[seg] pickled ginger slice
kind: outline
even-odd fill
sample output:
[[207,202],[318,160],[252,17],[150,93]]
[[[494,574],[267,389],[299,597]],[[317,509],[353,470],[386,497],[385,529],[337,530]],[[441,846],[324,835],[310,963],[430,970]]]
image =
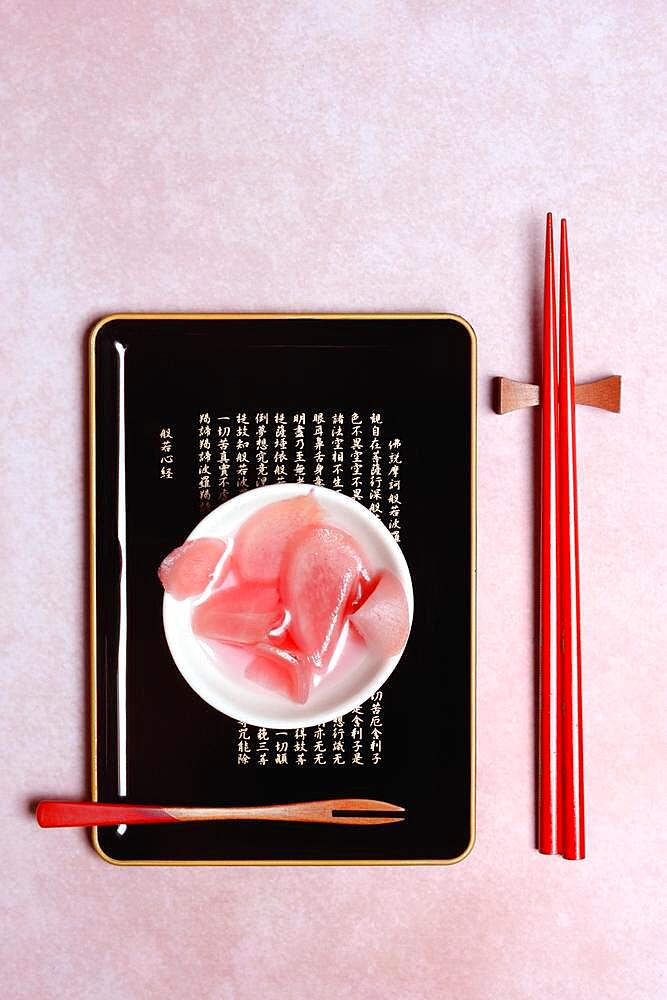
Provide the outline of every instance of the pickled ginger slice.
[[312,664],[293,645],[289,644],[278,646],[268,642],[261,642],[256,647],[257,653],[288,671],[291,682],[289,696],[296,702],[300,704],[306,704],[312,688]]
[[192,629],[200,637],[241,644],[254,644],[266,639],[270,630],[280,622],[283,612],[278,591],[274,585],[244,583],[237,586],[215,589],[202,604],[194,605],[192,613]]
[[403,586],[396,576],[388,571],[383,571],[378,576],[364,603],[351,615],[350,621],[364,639],[371,650],[380,656],[387,657],[398,655],[403,649],[407,641],[410,629],[408,602]]
[[[179,601],[191,597],[197,596],[205,590],[227,548],[227,543],[221,539],[205,537],[187,541],[167,555],[158,569],[158,576],[166,592]],[[227,561],[219,578],[221,580],[230,566]]]
[[274,502],[260,509],[241,525],[235,540],[234,553],[235,566],[240,577],[247,580],[269,582],[276,581],[279,577],[286,548],[294,533],[305,526],[320,522],[323,517],[323,511],[311,492],[285,500]]
[[295,700],[294,693],[294,680],[290,668],[268,658],[258,655],[253,658],[245,669],[244,675],[247,680],[291,700]]
[[291,615],[290,632],[298,648],[317,670],[326,667],[335,649],[351,604],[357,595],[360,577],[367,576],[364,557],[354,539],[342,529],[324,526],[312,526],[302,529],[293,536],[286,551],[280,585],[282,599]]

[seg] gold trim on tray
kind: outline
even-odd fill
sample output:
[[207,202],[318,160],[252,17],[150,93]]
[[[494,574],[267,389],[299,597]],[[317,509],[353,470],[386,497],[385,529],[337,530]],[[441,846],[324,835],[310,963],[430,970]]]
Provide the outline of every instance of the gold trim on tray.
[[471,624],[470,700],[471,746],[470,840],[463,853],[452,859],[277,860],[177,860],[145,859],[121,860],[110,857],[99,845],[98,827],[92,827],[91,836],[94,849],[108,863],[119,866],[334,866],[453,865],[465,859],[472,851],[475,841],[476,725],[475,699],[476,689],[476,585],[477,393],[477,340],[474,330],[467,321],[457,314],[441,313],[414,314],[410,313],[162,313],[116,313],[104,317],[93,326],[89,340],[89,466],[90,642],[91,793],[93,801],[98,801],[97,735],[97,613],[96,590],[96,523],[95,376],[95,346],[97,335],[107,323],[117,320],[152,320],[171,319],[198,320],[321,319],[383,320],[388,319],[454,320],[467,330],[471,343],[471,436],[470,445],[471,467],[471,590],[470,594]]

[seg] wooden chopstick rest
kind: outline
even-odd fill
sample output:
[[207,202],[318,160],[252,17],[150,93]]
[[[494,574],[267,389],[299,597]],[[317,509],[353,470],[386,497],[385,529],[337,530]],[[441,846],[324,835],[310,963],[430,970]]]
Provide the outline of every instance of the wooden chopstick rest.
[[[494,411],[501,415],[518,409],[540,405],[541,394],[540,385],[498,377],[494,381]],[[601,408],[611,412],[619,413],[621,406],[621,376],[614,375],[591,382],[577,384],[575,390],[575,400],[577,404]]]

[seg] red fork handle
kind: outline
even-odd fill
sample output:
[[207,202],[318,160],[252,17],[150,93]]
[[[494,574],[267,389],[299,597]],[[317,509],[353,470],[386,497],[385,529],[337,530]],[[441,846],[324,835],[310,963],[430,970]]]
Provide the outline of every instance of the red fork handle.
[[161,807],[132,805],[122,803],[116,804],[70,801],[41,801],[36,808],[36,820],[41,827],[78,827],[106,825],[177,822],[176,818]]

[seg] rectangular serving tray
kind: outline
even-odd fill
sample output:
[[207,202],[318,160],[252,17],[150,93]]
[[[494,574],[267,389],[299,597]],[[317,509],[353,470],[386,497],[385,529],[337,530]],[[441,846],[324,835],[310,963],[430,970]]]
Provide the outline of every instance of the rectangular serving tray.
[[[406,821],[385,827],[256,822],[197,823],[95,828],[92,843],[103,858],[117,864],[449,864],[464,858],[473,846],[474,832],[476,340],[469,323],[451,314],[118,314],[97,322],[90,337],[91,673],[92,792],[94,800],[182,806],[255,805],[349,797],[382,799],[406,807]],[[403,657],[380,693],[341,721],[303,734],[263,732],[217,712],[189,687],[172,660],[162,627],[162,590],[155,571],[164,555],[183,541],[206,512],[243,488],[299,478],[355,495],[383,519],[403,549],[414,582],[415,610],[411,635]],[[265,424],[266,452],[257,449],[257,427]],[[240,437],[247,426],[248,446]]]

